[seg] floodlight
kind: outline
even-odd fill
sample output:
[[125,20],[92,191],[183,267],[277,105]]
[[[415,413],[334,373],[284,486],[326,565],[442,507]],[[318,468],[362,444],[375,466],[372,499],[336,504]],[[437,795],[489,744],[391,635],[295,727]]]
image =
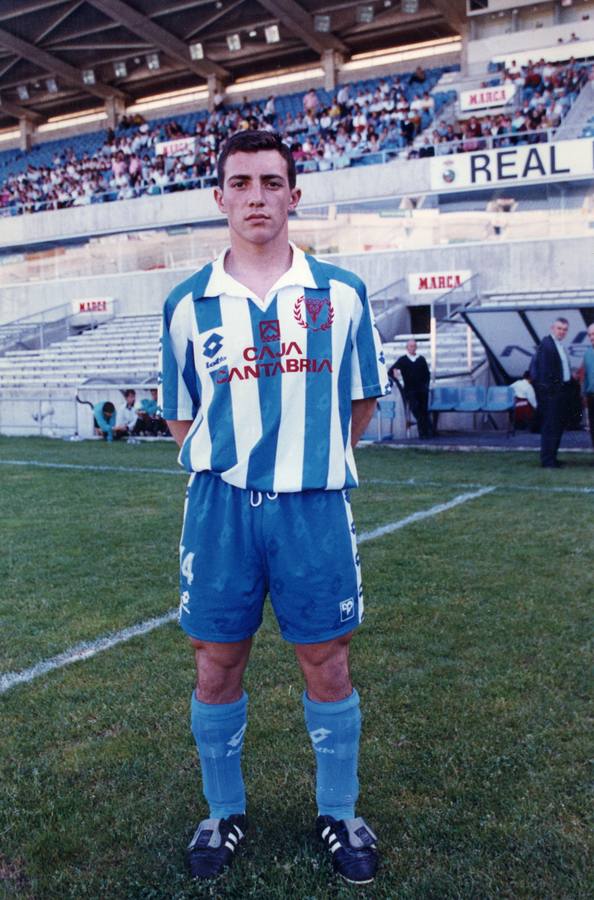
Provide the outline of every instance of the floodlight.
[[58,93],[58,86],[55,78],[48,78],[45,82],[47,91],[54,94]]
[[234,33],[227,35],[226,40],[229,51],[233,52],[241,50],[241,41],[239,33]]
[[363,5],[356,8],[356,20],[358,24],[369,24],[373,22],[374,16],[374,9],[372,5]]
[[19,100],[24,101],[29,99],[29,93],[28,89],[26,85],[17,85],[17,93]]
[[160,69],[160,59],[158,53],[154,52],[146,55],[145,59],[146,59],[147,68],[151,71],[156,71]]
[[280,42],[280,35],[279,28],[277,24],[273,24],[265,27],[264,31],[266,42],[270,44]]
[[118,78],[123,78],[127,76],[127,66],[125,61],[116,61],[113,65],[114,74]]
[[326,33],[330,32],[331,26],[331,20],[329,15],[314,15],[314,30],[320,33]]
[[190,44],[189,48],[190,52],[190,56],[192,60],[200,60],[204,59],[204,52],[203,43],[197,42]]
[[419,8],[419,4],[418,0],[402,0],[401,5],[401,9],[402,13],[409,14],[414,14],[418,13]]
[[87,85],[94,85],[96,81],[95,73],[93,69],[86,69],[82,71],[82,75],[83,83]]

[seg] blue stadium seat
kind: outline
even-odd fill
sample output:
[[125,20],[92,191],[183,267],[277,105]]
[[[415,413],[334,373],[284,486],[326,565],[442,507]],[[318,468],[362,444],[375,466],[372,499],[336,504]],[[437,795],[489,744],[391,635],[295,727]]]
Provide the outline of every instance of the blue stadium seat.
[[484,412],[499,412],[508,411],[514,408],[515,404],[515,397],[514,392],[511,386],[497,385],[489,387],[487,393],[485,402],[482,408]]
[[493,425],[495,424],[491,414],[501,412],[508,412],[508,435],[515,432],[515,395],[512,386],[496,385],[488,388],[486,400],[483,406],[483,410],[488,416]]
[[454,407],[454,410],[460,412],[476,412],[482,409],[486,398],[486,392],[484,387],[479,385],[473,386],[464,386],[459,389],[459,397],[458,401]]
[[459,388],[455,386],[437,386],[432,389],[430,393],[429,412],[453,411],[459,401]]
[[373,416],[365,432],[362,436],[363,440],[375,441],[390,440],[394,437],[394,425],[396,414],[396,402],[388,399],[380,399],[377,403],[376,409]]

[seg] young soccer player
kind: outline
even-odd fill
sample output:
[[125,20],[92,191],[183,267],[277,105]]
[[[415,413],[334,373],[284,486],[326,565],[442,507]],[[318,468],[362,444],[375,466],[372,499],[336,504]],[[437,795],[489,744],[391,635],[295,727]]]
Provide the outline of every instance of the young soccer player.
[[179,461],[190,472],[180,549],[180,622],[195,648],[198,679],[190,713],[210,816],[199,824],[187,850],[192,877],[215,878],[231,861],[246,832],[246,800],[241,763],[248,699],[241,683],[254,635],[261,623],[264,597],[268,592],[284,638],[293,644],[306,684],[303,700],[305,719],[317,763],[318,835],[330,854],[335,870],[350,882],[365,883],[373,880],[377,867],[376,836],[354,810],[358,794],[357,762],[360,728],[359,698],[351,683],[348,660],[351,635],[363,616],[363,596],[349,490],[357,485],[353,448],[372,416],[377,397],[388,391],[384,360],[364,286],[355,275],[306,255],[288,240],[288,217],[300,200],[292,154],[276,134],[244,131],[228,139],[219,157],[216,202],[229,221],[230,249],[175,289],[164,304],[161,405],[180,450]]

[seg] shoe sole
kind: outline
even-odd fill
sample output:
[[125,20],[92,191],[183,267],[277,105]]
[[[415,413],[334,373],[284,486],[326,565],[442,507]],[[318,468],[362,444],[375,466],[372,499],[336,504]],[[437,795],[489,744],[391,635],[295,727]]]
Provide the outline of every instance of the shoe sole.
[[350,879],[343,875],[337,872],[342,880],[350,884],[359,885],[363,885],[372,883],[375,879],[375,876],[372,877],[363,881],[361,880],[355,881],[357,880]]

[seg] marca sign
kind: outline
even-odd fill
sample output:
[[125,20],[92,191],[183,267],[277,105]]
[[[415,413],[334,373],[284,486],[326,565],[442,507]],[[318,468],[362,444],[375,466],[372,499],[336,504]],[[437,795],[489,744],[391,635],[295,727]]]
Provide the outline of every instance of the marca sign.
[[156,143],[156,154],[168,157],[181,156],[195,151],[196,139],[191,137]]
[[113,311],[113,298],[98,298],[96,299],[84,299],[72,301],[72,310],[74,315],[93,313],[94,314],[111,314]]
[[454,271],[432,272],[413,273],[408,275],[408,281],[409,293],[414,294],[444,293],[461,285],[470,279],[472,274],[470,270],[458,270]]
[[568,179],[575,177],[594,176],[594,140],[590,138],[514,147],[504,147],[490,151],[466,153],[429,159],[431,189],[441,191],[472,187],[485,187],[507,183],[521,184],[561,178]]
[[509,104],[514,98],[516,91],[516,86],[512,83],[498,86],[465,91],[461,92],[459,96],[460,108],[462,112],[491,107],[500,107]]

